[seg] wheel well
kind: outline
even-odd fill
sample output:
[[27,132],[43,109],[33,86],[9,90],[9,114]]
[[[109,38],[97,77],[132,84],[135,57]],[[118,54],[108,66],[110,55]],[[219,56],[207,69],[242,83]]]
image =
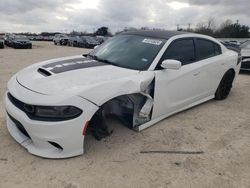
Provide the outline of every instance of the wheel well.
[[142,91],[138,93],[120,95],[108,100],[108,101],[101,105],[97,111],[93,115],[89,122],[89,125],[87,129],[87,133],[91,133],[97,140],[99,140],[104,137],[108,136],[112,133],[109,129],[106,123],[106,116],[112,117],[116,117],[120,120],[122,124],[131,129],[134,129],[143,124],[151,120],[154,98],[155,80],[153,79],[146,88]]
[[228,72],[232,72],[233,73],[233,77],[235,77],[235,70],[232,68],[227,71]]
[[113,131],[109,129],[106,119],[114,117],[117,119],[124,125],[130,129],[134,129],[140,125],[145,123],[151,120],[152,109],[153,105],[153,99],[150,94],[144,93],[135,93],[133,94],[129,94],[116,97],[110,100],[105,103],[95,112],[90,121],[89,125],[86,132],[91,134],[98,140],[99,140],[110,135]]
[[231,72],[233,75],[233,80],[234,82],[235,74],[235,70],[232,68],[228,70],[224,75],[229,72]]

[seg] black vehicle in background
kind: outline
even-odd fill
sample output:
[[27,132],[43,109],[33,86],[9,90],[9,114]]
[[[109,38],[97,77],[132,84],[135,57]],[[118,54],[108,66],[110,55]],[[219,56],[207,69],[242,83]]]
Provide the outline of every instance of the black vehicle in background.
[[12,47],[16,49],[26,48],[27,49],[31,49],[32,47],[32,43],[26,36],[20,35],[15,35],[12,40]]
[[96,41],[94,37],[86,36],[82,36],[81,38],[82,40],[80,41],[78,46],[80,47],[87,48],[94,48],[96,46],[100,45],[100,41],[99,43],[97,40]]
[[4,40],[0,35],[0,49],[3,49],[4,47]]
[[32,43],[26,36],[20,35],[9,34],[5,34],[5,37],[4,42],[6,46],[12,47],[16,49],[24,48],[31,49],[32,47]]
[[4,39],[4,44],[7,46],[12,47],[13,45],[14,34],[6,33]]

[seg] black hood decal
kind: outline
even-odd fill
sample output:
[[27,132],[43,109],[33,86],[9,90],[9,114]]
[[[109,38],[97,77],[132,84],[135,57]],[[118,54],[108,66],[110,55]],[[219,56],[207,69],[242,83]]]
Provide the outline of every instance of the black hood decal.
[[42,68],[55,74],[64,72],[69,71],[80,69],[93,67],[102,66],[108,65],[108,64],[98,61],[91,59],[86,59],[84,60],[73,60],[63,61],[47,64],[43,66],[42,67]]

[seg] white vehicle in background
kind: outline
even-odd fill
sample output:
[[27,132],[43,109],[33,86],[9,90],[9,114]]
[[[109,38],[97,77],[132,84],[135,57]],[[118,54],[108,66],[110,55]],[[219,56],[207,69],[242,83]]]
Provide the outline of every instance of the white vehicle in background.
[[250,71],[250,40],[247,41],[241,44],[241,51],[242,59],[241,70],[245,70]]
[[18,142],[32,154],[48,158],[65,158],[79,155],[84,153],[84,141],[86,133],[90,133],[98,140],[112,134],[105,120],[107,115],[112,114],[119,118],[128,128],[138,131],[142,130],[173,114],[189,108],[214,98],[218,100],[225,99],[228,95],[241,66],[237,53],[226,48],[214,38],[202,35],[189,33],[169,31],[137,31],[119,34],[96,48],[89,54],[51,60],[32,65],[14,75],[8,83],[6,95],[7,126],[10,133],[14,138]]

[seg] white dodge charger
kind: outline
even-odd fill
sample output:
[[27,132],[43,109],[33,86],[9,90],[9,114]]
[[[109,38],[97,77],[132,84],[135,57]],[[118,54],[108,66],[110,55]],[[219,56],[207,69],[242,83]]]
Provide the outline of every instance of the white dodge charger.
[[112,38],[101,45],[88,54],[51,60],[29,66],[12,77],[8,83],[5,100],[7,115],[7,127],[12,137],[31,153],[46,158],[65,158],[79,155],[84,153],[84,140],[86,133],[92,134],[98,140],[112,134],[105,120],[108,115],[116,116],[130,129],[140,131],[171,115],[214,98],[220,100],[224,99],[228,96],[235,78],[239,71],[241,63],[237,53],[227,49],[215,39],[207,36],[189,33],[169,31],[137,31],[123,33]]

